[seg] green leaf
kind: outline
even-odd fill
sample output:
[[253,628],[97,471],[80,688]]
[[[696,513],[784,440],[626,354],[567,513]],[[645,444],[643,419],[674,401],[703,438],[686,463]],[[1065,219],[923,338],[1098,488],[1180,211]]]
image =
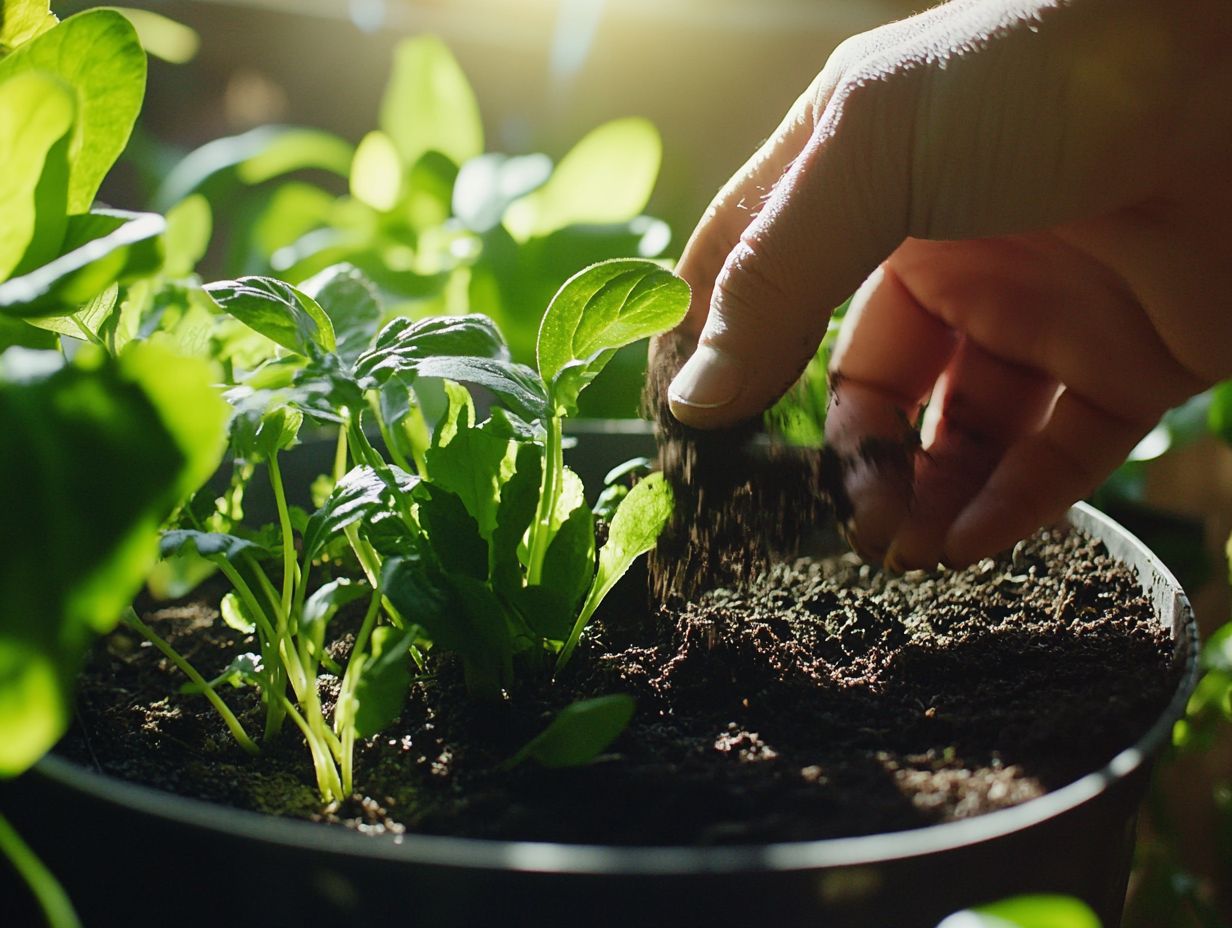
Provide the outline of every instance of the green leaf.
[[394,142],[405,166],[413,166],[427,151],[439,151],[459,166],[483,151],[483,131],[475,95],[459,65],[443,42],[432,36],[422,36],[404,41],[396,48],[393,71],[381,104],[380,127]]
[[[303,535],[303,556],[307,561],[316,556],[328,539],[347,526],[361,519],[371,522],[379,521],[381,516],[396,512],[393,491],[384,477],[371,467],[361,466],[351,470],[337,483],[323,506],[310,517]],[[418,477],[392,467],[388,470],[397,483],[399,493],[408,494],[419,481]]]
[[225,594],[220,602],[219,611],[224,623],[229,627],[245,635],[252,634],[256,629],[256,623],[243,599],[233,590]]
[[479,525],[458,496],[439,487],[422,484],[427,490],[416,497],[418,520],[427,534],[432,550],[443,569],[450,574],[464,574],[483,581],[488,575],[488,544],[480,533]]
[[41,327],[35,327],[22,320],[14,319],[0,314],[0,353],[14,346],[33,349],[52,350],[56,349],[58,342],[56,334]]
[[462,165],[452,191],[452,212],[471,230],[478,233],[486,232],[499,224],[506,210],[511,203],[542,185],[550,176],[552,168],[551,160],[544,154],[533,154],[513,157],[496,153],[487,153],[471,159]]
[[184,64],[195,58],[200,46],[200,37],[194,29],[167,16],[148,10],[129,7],[111,7],[126,17],[136,30],[142,46],[150,55],[173,64]]
[[152,200],[155,209],[166,210],[203,187],[213,178],[230,170],[235,170],[240,180],[251,185],[297,170],[316,167],[346,178],[352,161],[353,147],[343,139],[321,130],[267,125],[258,127],[241,134],[214,140],[196,149],[180,160],[166,176]]
[[354,581],[345,577],[341,577],[320,586],[306,601],[300,619],[301,627],[307,630],[318,625],[322,630],[332,619],[339,609],[352,602],[370,595],[372,591],[366,584]]
[[371,650],[364,663],[355,692],[355,729],[357,737],[366,738],[376,734],[398,719],[405,704],[411,681],[409,650],[414,641],[414,634],[386,626],[374,628],[371,638]]
[[578,394],[600,371],[617,349],[636,340],[671,329],[683,319],[689,304],[689,289],[685,282],[649,260],[618,259],[591,266],[570,278],[555,295],[542,320],[537,341],[537,358],[540,375],[549,384],[558,415],[574,413]]
[[[336,198],[320,188],[298,181],[291,181],[278,187],[269,198],[264,208],[253,222],[249,234],[250,247],[266,262],[272,262],[275,254],[313,231],[329,223],[334,215]],[[284,270],[292,261],[278,266]]]
[[0,284],[0,311],[15,316],[43,316],[71,311],[92,299],[114,282],[121,282],[157,270],[163,262],[159,239],[165,229],[165,219],[157,214],[98,209],[85,214],[70,216],[59,256],[45,264]]
[[48,0],[4,0],[0,13],[0,57],[6,55],[18,47],[35,38],[54,27],[60,20],[51,12]]
[[1232,380],[1227,380],[1216,385],[1211,391],[1211,400],[1208,412],[1208,426],[1213,434],[1226,443],[1232,444]]
[[66,229],[68,159],[68,145],[76,111],[75,98],[69,87],[50,75],[26,72],[11,76],[0,82],[0,161],[5,167],[0,173],[0,214],[5,218],[0,227],[0,281],[49,260],[57,254]]
[[204,196],[194,195],[186,198],[167,211],[166,220],[164,273],[170,277],[185,277],[191,274],[207,250],[212,232],[212,213],[208,202]]
[[376,335],[383,312],[375,287],[357,268],[344,264],[328,268],[300,285],[300,289],[319,303],[331,320],[337,344],[336,352],[347,365],[353,365],[359,356],[370,348]]
[[356,199],[380,212],[389,212],[400,200],[403,172],[398,150],[391,138],[383,132],[374,130],[365,135],[357,147],[351,167],[349,181],[351,195]]
[[619,504],[609,527],[608,539],[599,552],[598,565],[592,585],[566,644],[558,659],[558,669],[567,663],[586,625],[606,596],[637,558],[652,549],[673,512],[674,500],[671,488],[661,473],[654,473],[637,483]]
[[508,357],[501,335],[489,317],[477,315],[433,317],[416,322],[404,317],[394,319],[380,331],[373,347],[355,362],[356,376],[375,378],[379,383],[396,374],[414,374],[422,361],[439,356],[464,356],[503,359]]
[[227,394],[235,408],[230,425],[230,441],[232,449],[237,458],[250,462],[265,460],[290,446],[296,441],[303,419],[302,411],[276,401],[269,391],[244,392],[249,388],[238,388]]
[[328,316],[316,301],[296,288],[275,278],[251,276],[232,281],[220,281],[205,286],[204,290],[218,306],[248,326],[282,347],[301,355],[310,356],[312,344],[332,353],[336,348],[335,335]]
[[513,204],[505,215],[505,226],[520,240],[545,235],[571,224],[607,224],[627,221],[640,213],[648,202],[659,171],[662,147],[658,132],[649,121],[639,118],[622,118],[601,125],[582,138],[563,158],[550,178],[542,187]]
[[490,538],[496,523],[496,514],[502,485],[512,472],[515,446],[511,441],[478,428],[463,428],[446,444],[429,448],[425,455],[428,469],[434,484],[457,495],[476,522],[483,538]]
[[523,588],[523,571],[518,552],[520,543],[536,511],[542,480],[542,448],[532,444],[521,444],[517,449],[514,472],[503,485],[496,515],[496,523],[490,539],[490,578],[493,588],[504,595],[512,597]]
[[517,606],[525,621],[536,633],[549,640],[562,641],[568,636],[578,612],[579,603],[591,585],[595,572],[595,542],[594,519],[589,507],[583,504],[575,508],[559,527],[550,543],[544,560],[543,575],[551,580],[549,585],[524,587],[515,594]]
[[258,559],[268,558],[277,553],[261,543],[226,533],[181,529],[173,529],[162,533],[159,546],[160,556],[166,558],[189,551],[194,551],[204,557],[211,558],[223,558],[229,561],[235,561],[246,553]]
[[133,26],[119,13],[109,10],[91,10],[74,15],[0,59],[0,82],[23,70],[47,71],[75,90],[77,97],[77,115],[69,151],[70,168],[67,205],[70,215],[89,210],[101,181],[125,147],[141,106],[146,80],[146,58]]
[[633,697],[623,694],[614,694],[575,702],[563,709],[545,730],[522,747],[504,766],[511,767],[530,758],[545,767],[554,768],[577,766],[590,762],[611,744],[626,728],[634,713],[636,706]]
[[532,368],[507,360],[491,358],[440,356],[426,359],[417,363],[415,369],[418,376],[439,378],[482,387],[491,392],[515,414],[525,420],[544,419],[550,411],[547,389],[542,380]]
[[398,609],[421,625],[436,648],[457,653],[463,660],[468,689],[475,696],[486,699],[499,699],[501,688],[512,681],[512,642],[502,606],[486,584],[464,575],[447,576],[418,556],[387,558],[382,573],[381,588]]
[[72,684],[93,634],[110,630],[139,587],[157,554],[158,527],[180,501],[218,467],[226,409],[212,387],[213,372],[203,363],[175,356],[153,343],[135,345],[116,361],[86,345],[73,365],[41,364],[39,357],[4,357],[0,382],[0,426],[8,446],[22,453],[0,455],[0,505],[8,525],[21,526],[22,540],[0,559],[0,730],[0,776],[19,773],[52,744],[65,727]]
[[78,311],[65,316],[37,318],[27,320],[28,324],[43,329],[63,335],[87,339],[91,336],[98,336],[101,328],[110,317],[116,306],[119,290],[117,285],[113,284],[101,292]]
[[1099,919],[1086,904],[1075,898],[1066,896],[1041,894],[1019,896],[949,915],[937,928],[1101,928]]

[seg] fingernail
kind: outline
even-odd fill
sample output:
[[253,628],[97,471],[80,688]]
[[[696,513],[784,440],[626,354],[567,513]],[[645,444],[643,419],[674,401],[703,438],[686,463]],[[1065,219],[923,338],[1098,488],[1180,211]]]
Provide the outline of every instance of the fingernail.
[[700,345],[674,378],[668,390],[668,397],[671,402],[690,407],[708,409],[722,407],[732,402],[740,393],[744,384],[743,368],[735,359],[716,348],[706,345]]

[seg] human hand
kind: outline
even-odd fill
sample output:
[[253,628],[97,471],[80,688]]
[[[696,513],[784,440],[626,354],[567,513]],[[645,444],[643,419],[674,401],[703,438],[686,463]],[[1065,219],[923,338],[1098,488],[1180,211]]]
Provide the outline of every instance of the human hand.
[[[1232,6],[1221,0],[1162,5],[1152,0],[959,0],[844,42],[770,139],[719,193],[687,245],[677,270],[694,289],[684,330],[700,344],[668,391],[673,414],[688,426],[718,428],[758,414],[792,385],[816,350],[832,308],[858,287],[830,363],[835,386],[826,425],[827,444],[849,461],[844,483],[854,511],[848,533],[859,553],[898,569],[966,564],[1009,546],[1096,488],[1168,409],[1232,372],[1232,55]],[[926,402],[920,454],[901,456],[897,467],[860,449],[915,442],[914,424]]]

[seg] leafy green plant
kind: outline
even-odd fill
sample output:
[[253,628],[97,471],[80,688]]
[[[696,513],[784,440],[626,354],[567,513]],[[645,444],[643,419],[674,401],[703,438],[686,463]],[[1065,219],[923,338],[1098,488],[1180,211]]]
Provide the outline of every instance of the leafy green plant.
[[951,915],[942,921],[936,928],[1100,928],[1100,921],[1087,905],[1075,898],[1061,895],[1040,894],[1019,896],[980,906]]
[[[231,479],[224,492],[199,493],[162,539],[168,558],[190,553],[219,569],[233,586],[220,610],[228,624],[256,639],[257,651],[239,656],[223,674],[207,682],[175,655],[198,689],[217,699],[219,686],[255,685],[265,705],[265,739],[274,738],[289,717],[307,740],[322,798],[335,801],[351,794],[354,745],[399,717],[415,667],[422,672],[440,652],[460,657],[471,693],[494,700],[515,687],[517,675],[564,667],[594,611],[635,559],[651,547],[671,513],[671,492],[659,475],[645,476],[613,509],[606,543],[596,551],[595,520],[578,477],[563,463],[563,421],[575,412],[578,396],[623,345],[674,326],[688,308],[688,286],[653,262],[629,259],[597,264],[568,280],[546,309],[540,329],[537,370],[513,361],[493,320],[476,315],[381,321],[385,314],[375,287],[353,266],[332,267],[300,288],[271,278],[250,277],[203,287],[218,312],[238,321],[272,347],[250,370],[232,366]],[[619,699],[566,715],[526,757],[564,762],[602,749],[628,717]],[[320,499],[310,514],[291,505],[280,462],[307,423],[336,430],[335,467],[317,486]],[[242,525],[238,503],[258,467],[266,471],[277,521],[255,528]],[[349,602],[367,602],[345,668],[329,657],[329,625]],[[340,691],[330,720],[318,696],[318,675],[326,670],[339,676]],[[448,405],[440,417],[426,415],[419,393],[441,381]],[[255,747],[234,717],[215,701],[242,746]],[[131,617],[129,622],[165,649],[169,647]]]
[[[540,311],[563,281],[581,266],[614,257],[655,257],[666,248],[671,238],[666,224],[643,215],[659,170],[661,143],[653,125],[639,118],[617,119],[590,131],[555,165],[543,154],[516,156],[484,151],[484,133],[474,93],[453,56],[439,40],[426,35],[400,43],[380,109],[379,126],[354,145],[320,129],[265,126],[234,137],[216,140],[191,153],[167,176],[154,197],[155,208],[168,209],[195,192],[206,192],[214,203],[236,200],[240,205],[219,220],[230,236],[224,272],[235,275],[273,275],[297,285],[340,261],[359,268],[374,283],[391,314],[417,318],[479,310],[493,318],[507,338],[514,360],[533,365]],[[645,361],[645,345],[626,347],[608,373],[610,389],[592,392],[591,413],[634,415]]]

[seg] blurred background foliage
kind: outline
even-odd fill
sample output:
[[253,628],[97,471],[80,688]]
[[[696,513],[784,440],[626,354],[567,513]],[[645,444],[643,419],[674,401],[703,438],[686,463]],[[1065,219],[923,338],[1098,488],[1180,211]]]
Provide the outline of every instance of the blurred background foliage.
[[[469,307],[496,317],[521,360],[529,358],[535,315],[570,272],[590,261],[617,254],[673,258],[714,192],[765,136],[843,38],[918,10],[911,0],[367,0],[152,0],[125,9],[152,55],[144,113],[123,160],[102,189],[102,199],[129,208],[175,209],[179,226],[199,238],[205,279],[268,272],[298,282],[334,261],[348,260],[373,276],[396,311],[419,315]],[[1232,528],[1232,385],[1225,384],[1170,413],[1093,500],[1158,550],[1193,597],[1205,641],[1203,679],[1146,808],[1125,924],[1143,928],[1232,924],[1232,643],[1225,545]],[[588,396],[591,415],[633,415],[645,357],[644,346],[625,351]],[[790,439],[812,443],[817,419],[783,409],[780,424]],[[824,383],[815,377],[804,404],[824,408]],[[89,4],[56,3],[62,17]]]

